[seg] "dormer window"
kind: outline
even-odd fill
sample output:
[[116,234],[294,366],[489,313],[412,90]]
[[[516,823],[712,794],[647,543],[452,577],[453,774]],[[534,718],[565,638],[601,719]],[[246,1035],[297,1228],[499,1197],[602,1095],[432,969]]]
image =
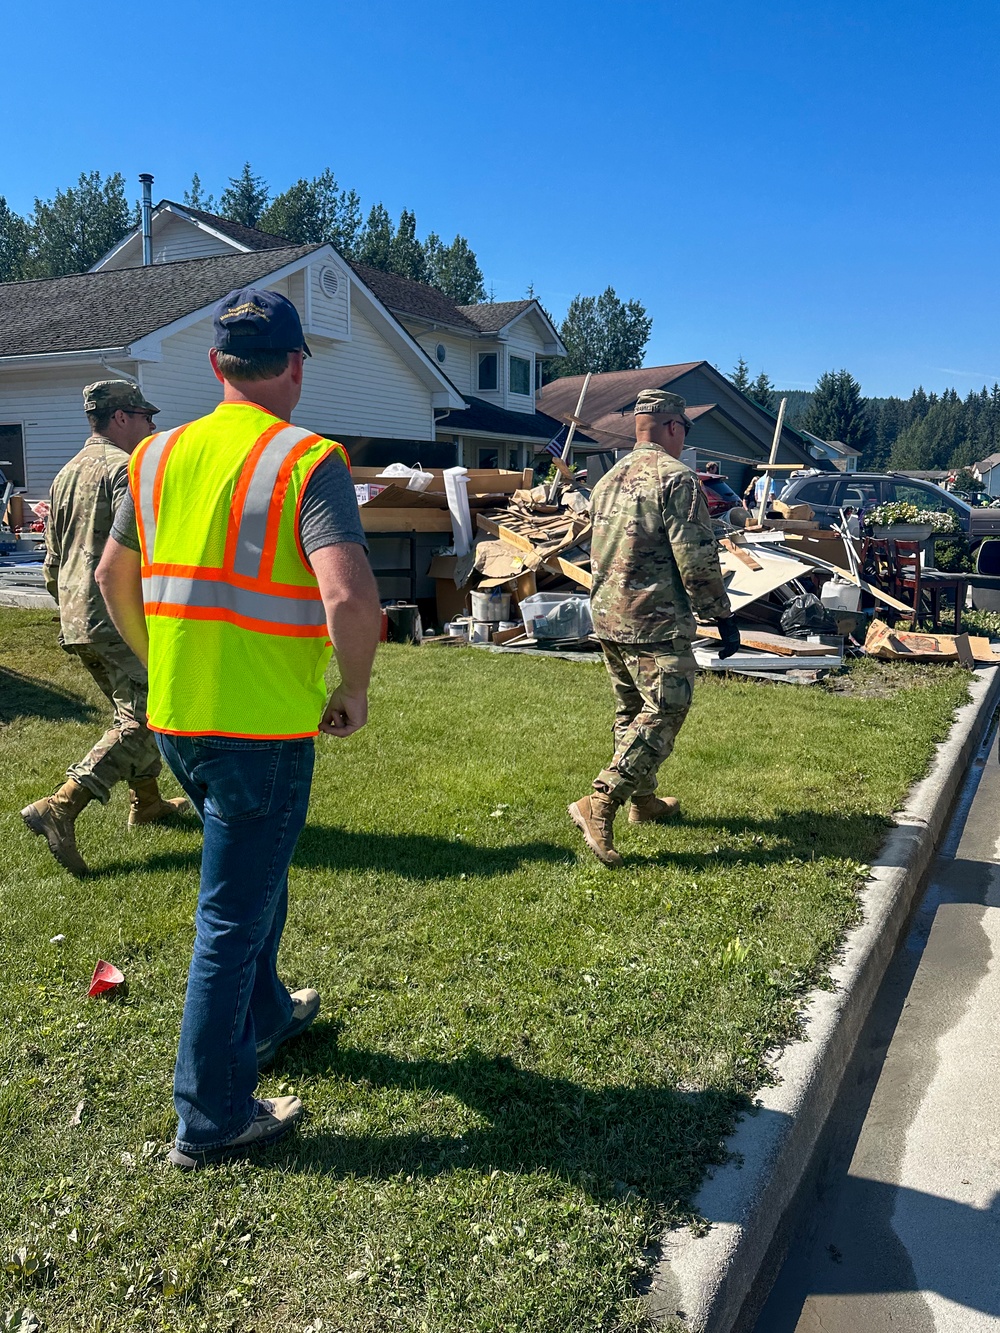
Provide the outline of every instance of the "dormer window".
[[531,364],[530,360],[517,356],[511,355],[509,359],[509,389],[512,394],[530,396],[531,390]]
[[478,360],[478,390],[483,391],[496,391],[498,387],[498,355],[495,351],[488,353],[480,353]]

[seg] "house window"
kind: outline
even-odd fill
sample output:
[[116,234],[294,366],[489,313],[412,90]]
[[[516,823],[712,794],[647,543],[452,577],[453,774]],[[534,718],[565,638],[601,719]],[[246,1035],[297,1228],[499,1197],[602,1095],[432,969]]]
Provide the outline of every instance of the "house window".
[[18,425],[0,425],[0,471],[16,488],[24,488],[26,484],[26,474],[22,426]]
[[478,464],[479,468],[488,469],[495,469],[499,468],[499,457],[498,448],[480,448],[478,452]]
[[511,355],[509,359],[509,387],[512,394],[530,396],[531,390],[531,360]]
[[520,447],[515,445],[511,445],[509,451],[509,468],[512,470],[521,470],[521,465],[520,458],[521,454]]
[[498,387],[498,353],[493,352],[489,353],[480,353],[478,360],[478,390],[483,391],[496,391]]

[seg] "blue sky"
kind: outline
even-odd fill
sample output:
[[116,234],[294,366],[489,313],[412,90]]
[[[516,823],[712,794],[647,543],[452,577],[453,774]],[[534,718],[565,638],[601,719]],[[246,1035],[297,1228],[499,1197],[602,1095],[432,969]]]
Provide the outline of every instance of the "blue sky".
[[1000,376],[998,305],[997,63],[1000,8],[993,0],[877,0],[798,4],[721,0],[708,7],[646,0],[421,5],[398,3],[177,3],[110,11],[45,1],[4,13],[5,45],[20,58],[5,68],[5,130],[0,151],[0,192],[22,213],[87,170],[123,171],[133,188],[140,170],[156,174],[155,196],[181,197],[194,169],[216,195],[246,158],[277,189],[329,166],[364,202],[416,210],[419,230],[468,236],[498,300],[522,297],[529,285],[559,319],[575,292],[597,293],[607,285],[644,303],[655,321],[646,364],[707,358],[728,372],[740,354],[782,387],[810,387],[824,370],[847,366],[871,395],[955,385],[962,393]]

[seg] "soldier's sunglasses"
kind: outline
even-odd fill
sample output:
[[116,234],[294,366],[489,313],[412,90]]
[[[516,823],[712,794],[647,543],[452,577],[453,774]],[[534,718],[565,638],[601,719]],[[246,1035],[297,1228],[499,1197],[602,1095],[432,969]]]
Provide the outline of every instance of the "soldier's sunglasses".
[[144,417],[149,425],[152,427],[154,423],[153,413],[149,412],[134,410],[121,409],[126,415]]

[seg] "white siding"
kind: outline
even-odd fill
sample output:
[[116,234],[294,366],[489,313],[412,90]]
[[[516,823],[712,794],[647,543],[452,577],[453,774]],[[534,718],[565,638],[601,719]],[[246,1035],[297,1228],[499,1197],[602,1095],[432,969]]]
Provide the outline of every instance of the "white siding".
[[[195,224],[170,213],[162,213],[154,218],[152,236],[152,254],[154,263],[160,263],[238,253],[240,248],[208,233]],[[142,247],[141,236],[136,234],[101,268],[111,270],[142,265]]]
[[546,344],[537,327],[536,319],[531,313],[513,323],[508,331],[508,346],[518,351],[525,350],[534,352],[541,355]]
[[[300,311],[306,323],[307,333],[338,339],[349,339],[351,335],[349,295],[351,284],[349,276],[337,265],[327,262],[310,265],[308,270],[309,296],[305,310]],[[320,274],[327,267],[337,276],[338,282],[336,294],[332,298],[323,292],[320,282]]]
[[171,429],[211,412],[221,399],[222,391],[209,362],[208,351],[212,343],[213,334],[211,317],[207,317],[165,339],[162,344],[162,361],[142,364],[141,381],[146,398],[161,409],[156,421],[158,429]]
[[314,356],[306,364],[303,396],[292,417],[295,423],[321,433],[429,440],[434,438],[431,392],[384,341],[355,305],[352,311],[352,340],[348,342],[328,342],[315,339],[309,343]]
[[[449,378],[461,394],[474,394],[478,392],[473,385],[474,352],[480,345],[472,339],[441,331],[418,331],[414,328],[410,331],[431,359]],[[439,362],[437,356],[437,346],[442,343],[446,350],[445,362]]]
[[[57,472],[83,445],[90,431],[83,410],[82,390],[85,385],[110,374],[97,362],[54,370],[0,369],[0,424],[22,424],[25,450],[27,493],[31,499],[45,498]],[[123,370],[134,372],[134,364],[122,361],[115,364]]]

